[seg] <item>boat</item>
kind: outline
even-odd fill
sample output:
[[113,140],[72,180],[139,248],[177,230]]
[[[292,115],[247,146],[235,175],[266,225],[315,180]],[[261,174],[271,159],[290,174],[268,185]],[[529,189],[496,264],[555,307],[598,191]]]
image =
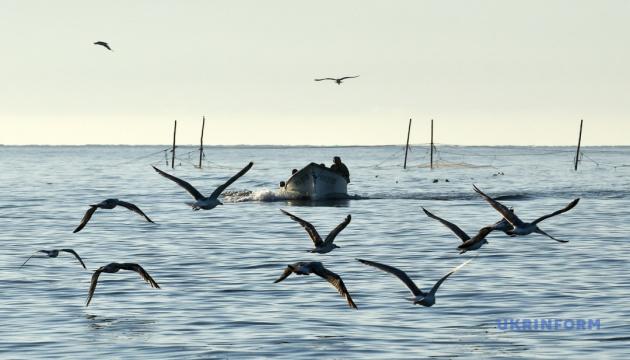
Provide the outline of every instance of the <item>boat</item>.
[[323,165],[311,163],[298,171],[294,172],[288,180],[280,183],[280,191],[291,199],[304,199],[311,200],[334,199],[343,199],[348,198],[347,187],[348,181],[340,174]]

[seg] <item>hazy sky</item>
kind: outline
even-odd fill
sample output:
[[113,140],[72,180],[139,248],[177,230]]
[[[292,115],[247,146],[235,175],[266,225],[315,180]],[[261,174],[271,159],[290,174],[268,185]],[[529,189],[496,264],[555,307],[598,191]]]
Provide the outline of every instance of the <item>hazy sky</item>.
[[[508,1],[420,1],[295,1],[157,1],[98,1],[0,0],[0,144],[166,144],[171,141],[173,120],[178,119],[178,144],[198,143],[202,115],[206,116],[205,144],[403,144],[409,117],[414,119],[411,142],[428,143],[430,118],[435,119],[435,138],[438,143],[458,144],[575,145],[580,119],[585,119],[583,141],[585,145],[630,144],[630,1]],[[314,82],[315,77],[361,75],[339,86],[331,82]],[[113,52],[91,43],[100,40],[110,42]]]

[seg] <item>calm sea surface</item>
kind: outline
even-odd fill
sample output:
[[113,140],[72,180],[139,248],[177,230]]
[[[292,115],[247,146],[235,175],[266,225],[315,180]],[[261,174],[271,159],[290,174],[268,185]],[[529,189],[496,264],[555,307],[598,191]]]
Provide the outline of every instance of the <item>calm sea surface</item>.
[[[447,358],[609,358],[628,359],[630,343],[630,147],[586,147],[578,172],[573,171],[573,147],[438,147],[436,170],[427,168],[429,156],[426,145],[412,148],[406,170],[401,169],[404,153],[401,147],[208,147],[202,170],[193,166],[199,157],[194,147],[179,147],[175,170],[165,165],[165,146],[140,146],[0,147],[0,359],[131,359],[282,358],[286,359]],[[522,219],[530,220],[563,207],[576,197],[582,198],[575,209],[541,223],[541,228],[557,238],[571,240],[563,244],[537,234],[513,238],[492,232],[484,248],[460,256],[456,249],[460,242],[447,228],[422,214],[421,207],[457,224],[469,234],[500,219],[498,213],[473,192],[472,183],[516,210]],[[352,172],[349,192],[355,199],[332,203],[299,203],[277,196],[278,182],[311,161],[330,165],[334,155],[339,155]],[[389,264],[407,271],[421,289],[428,289],[447,271],[478,254],[476,258],[441,285],[434,307],[415,306],[405,299],[411,293],[391,275],[356,262],[357,257]],[[209,211],[193,211],[184,203],[191,198],[181,187],[157,174],[149,165],[155,165],[188,181],[207,195],[251,160],[255,167],[228,189],[222,206]],[[278,284],[273,283],[289,262],[319,261],[341,276],[359,308],[351,310],[330,284],[316,276],[292,276]],[[353,220],[334,242],[341,247],[325,255],[306,253],[313,245],[302,228],[279,211],[281,207],[311,222],[325,235],[350,213]],[[152,289],[135,273],[102,274],[91,305],[85,306],[92,270],[111,262],[139,262],[163,288]],[[72,233],[90,204],[114,197],[135,203],[157,223],[151,224],[126,209],[98,210],[82,232]],[[560,329],[539,331],[511,328],[509,319],[561,319]],[[71,255],[64,253],[57,258],[33,258],[21,269],[20,265],[38,249],[73,248],[81,255],[90,271],[83,270]],[[566,320],[598,321],[599,327],[576,330]]]

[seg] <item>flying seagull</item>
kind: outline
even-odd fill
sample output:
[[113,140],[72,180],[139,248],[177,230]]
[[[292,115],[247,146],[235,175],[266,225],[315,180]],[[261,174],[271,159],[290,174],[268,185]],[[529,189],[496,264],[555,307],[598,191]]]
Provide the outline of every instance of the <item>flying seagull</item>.
[[133,263],[117,263],[115,262],[101,267],[94,272],[91,279],[91,283],[88,295],[86,306],[88,306],[94,294],[97,284],[98,279],[101,273],[115,273],[122,269],[123,270],[128,270],[137,272],[152,288],[161,288],[157,283],[140,265]]
[[203,195],[189,183],[185,181],[160,170],[154,166],[153,167],[159,174],[175,182],[189,192],[196,201],[187,203],[189,205],[195,210],[203,209],[208,210],[212,209],[218,205],[223,205],[218,199],[221,193],[230,185],[243,175],[253,166],[253,162],[251,162],[227,181],[216,189],[208,198]]
[[109,44],[104,41],[98,41],[93,44],[95,45],[100,45],[104,47],[105,48],[110,51],[114,51],[115,50],[111,50],[113,49],[109,47]]
[[381,270],[392,274],[399,278],[411,291],[415,298],[407,298],[416,305],[421,305],[429,307],[435,304],[435,294],[442,283],[452,274],[457,271],[471,261],[473,260],[471,258],[453,269],[439,280],[435,284],[428,293],[421,291],[405,272],[394,267],[371,261],[360,259],[356,259],[360,262],[377,268]]
[[522,235],[527,235],[531,233],[539,233],[559,242],[568,242],[568,240],[560,240],[553,237],[542,230],[536,225],[546,219],[568,211],[577,205],[579,198],[577,198],[571,202],[565,207],[550,214],[545,215],[537,219],[530,223],[526,223],[519,219],[514,212],[509,209],[504,205],[485,194],[473,184],[474,190],[478,193],[496,210],[502,215],[513,228],[508,230],[506,233],[511,236]]
[[341,85],[342,81],[346,79],[356,78],[360,77],[358,75],[356,76],[349,76],[338,78],[327,78],[313,79],[316,81],[330,80],[334,81],[339,85]]
[[349,306],[357,310],[357,308],[345,286],[340,276],[325,268],[321,262],[296,262],[296,263],[287,265],[287,266],[282,275],[273,283],[277,283],[283,280],[293,273],[297,275],[308,275],[313,273],[330,282],[346,300]]
[[65,252],[73,254],[83,267],[85,269],[87,268],[86,267],[80,256],[72,249],[54,249],[52,250],[40,250],[35,253],[35,254],[30,256],[20,267],[24,266],[28,261],[38,253],[45,253],[47,257],[54,258],[58,257],[60,251],[61,252]]
[[460,255],[470,250],[476,250],[486,243],[488,243],[486,236],[495,229],[490,226],[483,227],[475,236],[471,238],[462,230],[458,226],[439,217],[433,214],[426,209],[422,208],[426,215],[433,219],[437,220],[447,227],[459,237],[463,242],[462,244],[457,247],[460,249]]
[[110,47],[108,43],[106,42],[100,41],[96,41],[98,42],[94,42],[93,44],[102,46],[106,48],[111,51],[113,51]]
[[338,247],[337,245],[333,244],[335,237],[350,223],[351,219],[351,215],[349,214],[342,223],[341,223],[331,231],[328,235],[324,241],[322,239],[315,228],[312,224],[284,210],[281,209],[282,212],[288,216],[293,220],[299,223],[306,231],[309,235],[315,245],[314,249],[309,250],[309,252],[314,253],[318,253],[322,254],[327,253]]
[[111,198],[94,205],[90,205],[90,208],[86,212],[80,223],[77,227],[72,233],[76,233],[80,231],[84,228],[91,218],[94,213],[98,208],[107,209],[112,209],[117,206],[121,206],[126,208],[142,216],[149,222],[154,223],[149,217],[145,214],[134,204],[116,199]]

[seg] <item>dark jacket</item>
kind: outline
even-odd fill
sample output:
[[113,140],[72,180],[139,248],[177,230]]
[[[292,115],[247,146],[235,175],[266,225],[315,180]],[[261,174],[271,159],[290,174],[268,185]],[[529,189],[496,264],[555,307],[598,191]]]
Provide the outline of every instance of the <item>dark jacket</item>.
[[338,173],[344,177],[349,184],[350,180],[349,171],[345,164],[341,163],[339,165],[335,164],[331,165],[330,169]]

